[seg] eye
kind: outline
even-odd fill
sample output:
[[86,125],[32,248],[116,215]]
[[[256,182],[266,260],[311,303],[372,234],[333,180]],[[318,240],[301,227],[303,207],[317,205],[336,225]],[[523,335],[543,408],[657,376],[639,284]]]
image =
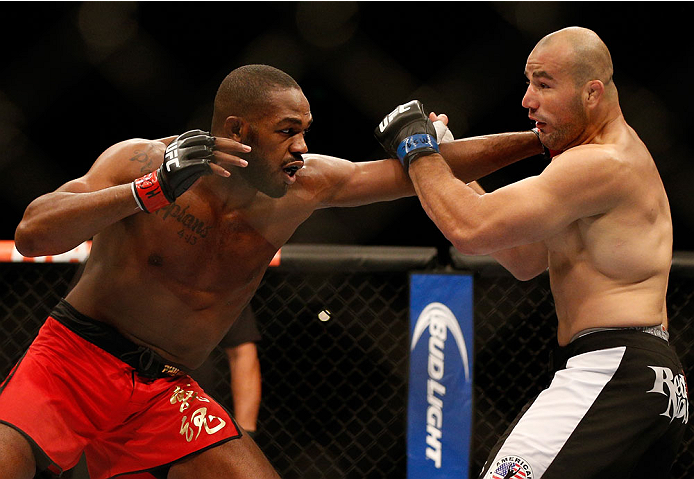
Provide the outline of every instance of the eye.
[[289,136],[293,136],[297,135],[302,134],[305,136],[310,130],[310,128],[306,128],[305,130],[301,130],[293,128],[286,128],[288,129],[282,129],[277,131],[280,133]]
[[534,89],[539,90],[547,89],[551,88],[549,85],[543,82],[539,82],[528,80],[525,81],[526,85],[529,86],[533,87]]

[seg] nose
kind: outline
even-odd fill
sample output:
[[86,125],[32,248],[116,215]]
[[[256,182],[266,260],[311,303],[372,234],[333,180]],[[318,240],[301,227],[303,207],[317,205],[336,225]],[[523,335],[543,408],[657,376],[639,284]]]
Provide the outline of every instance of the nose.
[[528,85],[528,86],[522,100],[522,106],[527,109],[532,110],[536,110],[539,106],[538,100],[534,93],[532,85]]
[[294,140],[290,146],[290,152],[303,154],[308,152],[308,150],[303,133],[302,133],[295,136]]

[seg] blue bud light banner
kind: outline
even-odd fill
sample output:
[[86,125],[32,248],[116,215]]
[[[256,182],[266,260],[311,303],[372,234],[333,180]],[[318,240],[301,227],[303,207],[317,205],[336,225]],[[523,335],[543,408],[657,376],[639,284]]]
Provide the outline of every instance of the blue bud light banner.
[[408,411],[407,454],[407,479],[467,478],[469,471],[469,458],[472,418],[473,288],[472,277],[468,275],[413,274],[410,278],[410,365]]

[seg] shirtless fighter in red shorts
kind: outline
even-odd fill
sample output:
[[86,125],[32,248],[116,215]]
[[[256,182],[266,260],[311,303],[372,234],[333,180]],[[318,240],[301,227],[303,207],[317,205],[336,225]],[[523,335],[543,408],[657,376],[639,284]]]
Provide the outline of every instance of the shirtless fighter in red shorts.
[[[279,477],[257,446],[185,371],[199,367],[249,301],[276,251],[315,209],[330,206],[355,206],[414,194],[413,186],[397,159],[355,163],[327,156],[308,155],[304,135],[313,120],[307,99],[292,77],[270,66],[254,65],[236,69],[223,81],[216,96],[211,135],[198,131],[154,141],[135,139],[118,143],[105,151],[86,174],[31,202],[16,232],[16,246],[23,255],[32,256],[62,253],[93,237],[92,252],[81,279],[49,317],[32,346],[0,387],[0,469],[4,478],[28,479],[38,470],[62,471],[74,466],[84,451],[92,479],[138,473],[146,477],[191,478],[274,478]],[[451,164],[457,176],[469,182],[516,160],[543,152],[541,145],[532,131],[458,140]]]

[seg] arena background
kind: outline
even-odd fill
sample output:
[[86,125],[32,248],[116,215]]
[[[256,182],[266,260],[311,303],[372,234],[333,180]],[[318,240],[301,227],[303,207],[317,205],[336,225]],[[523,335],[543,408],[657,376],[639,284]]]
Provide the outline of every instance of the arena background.
[[[0,3],[4,27],[0,32],[3,49],[0,83],[0,192],[3,208],[0,239],[10,239],[29,201],[82,174],[108,145],[130,137],[158,138],[209,125],[212,98],[220,81],[232,68],[249,63],[268,63],[289,72],[299,83],[310,101],[315,122],[307,139],[310,150],[360,161],[384,157],[372,134],[374,127],[396,104],[419,97],[430,110],[448,113],[456,137],[526,129],[532,126],[520,104],[525,89],[524,64],[530,50],[545,33],[576,24],[594,29],[611,48],[624,116],[651,149],[671,200],[677,252],[694,251],[694,210],[688,198],[694,179],[689,130],[692,101],[689,93],[694,53],[687,38],[694,4],[658,2],[442,2],[224,2]],[[402,354],[406,277],[397,266],[397,281],[379,268],[356,277],[320,276],[300,281],[290,273],[271,271],[254,303],[265,333],[282,337],[287,349],[274,353],[267,345],[260,348],[273,365],[296,361],[296,340],[308,346],[319,337],[319,345],[293,367],[290,379],[327,353],[333,369],[349,378],[346,384],[331,376],[319,387],[304,379],[299,384],[310,397],[295,391],[286,405],[280,392],[267,391],[262,445],[287,477],[402,477],[402,437],[397,435],[402,417],[389,418],[390,408],[379,411],[372,424],[358,402],[368,399],[350,396],[348,411],[360,422],[353,424],[337,413],[338,427],[352,428],[335,443],[334,433],[311,421],[287,449],[285,424],[273,418],[318,409],[319,419],[334,415],[343,397],[334,394],[362,380],[386,388],[367,400],[390,406],[402,400],[404,358]],[[510,371],[476,344],[476,354],[503,371],[499,374],[491,368],[474,372],[480,382],[511,381],[518,402],[542,382],[537,350],[552,344],[552,304],[543,277],[519,289],[511,278],[483,280],[476,290],[476,335],[494,342],[520,337],[531,350],[520,370]],[[353,245],[423,246],[433,248],[436,265],[450,264],[449,244],[427,218],[415,198],[364,207],[318,211],[300,228],[290,242]],[[66,287],[73,270],[7,267],[0,282],[3,312],[1,333],[3,360],[15,358],[38,325],[25,319],[45,312],[36,304],[54,301]],[[505,421],[509,421],[521,405],[501,398],[476,402],[493,417],[476,431],[477,464]],[[678,335],[690,359],[693,343],[692,324],[691,271],[671,285],[672,313],[680,319]],[[535,157],[498,172],[482,181],[488,190],[542,170],[543,160]],[[345,321],[331,321],[331,334],[313,324],[304,331],[297,322],[333,301]],[[690,428],[686,452],[676,472],[684,478],[694,458]],[[363,449],[357,448],[361,429],[374,434]],[[291,381],[268,367],[264,380]],[[310,288],[330,290],[329,296],[313,295]],[[333,440],[336,449],[327,452],[323,440]],[[340,299],[345,289],[356,299]],[[338,455],[344,467],[328,461]],[[287,307],[287,316],[277,316],[277,310]],[[392,332],[391,318],[402,327]],[[392,385],[387,372],[396,372]],[[368,335],[357,332],[368,325]]]
[[[310,150],[360,161],[384,156],[373,136],[373,127],[396,105],[416,97],[423,101],[427,109],[448,113],[456,137],[525,129],[532,126],[520,103],[525,88],[524,63],[534,44],[546,33],[566,26],[579,25],[595,29],[611,49],[624,115],[650,148],[669,194],[674,218],[676,250],[694,250],[694,210],[689,199],[694,176],[690,135],[692,108],[691,84],[694,55],[688,35],[694,4],[687,2],[503,2],[497,3],[437,2],[216,2],[2,3],[0,9],[5,27],[0,32],[3,49],[0,83],[0,192],[3,207],[2,238],[10,239],[26,205],[34,198],[84,173],[106,146],[131,137],[160,138],[192,128],[209,128],[212,98],[220,81],[231,69],[246,63],[268,63],[289,72],[301,84],[311,104],[315,122],[307,139]],[[414,198],[385,204],[319,212],[298,230],[292,241],[356,244],[433,245],[445,251],[448,243],[427,218]],[[484,184],[488,188],[540,170],[542,163],[527,161],[494,176]]]

